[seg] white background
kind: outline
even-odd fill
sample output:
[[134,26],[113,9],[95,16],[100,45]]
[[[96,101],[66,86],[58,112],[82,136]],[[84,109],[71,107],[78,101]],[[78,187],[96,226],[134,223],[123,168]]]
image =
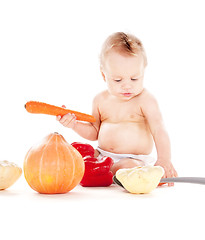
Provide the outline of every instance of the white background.
[[[187,1],[178,0],[166,1],[161,0],[149,1],[120,1],[90,1],[54,1],[50,0],[22,1],[9,1],[0,1],[0,108],[1,112],[0,137],[0,160],[8,160],[16,163],[22,167],[25,154],[32,145],[51,132],[58,132],[64,136],[69,143],[76,141],[89,142],[59,124],[54,117],[42,115],[33,115],[26,112],[23,105],[30,100],[41,101],[60,106],[64,104],[71,109],[82,112],[91,113],[92,100],[95,95],[106,87],[99,70],[99,55],[102,43],[109,34],[118,31],[123,31],[133,33],[142,40],[148,57],[148,64],[145,75],[145,86],[157,97],[172,144],[172,161],[180,176],[205,176],[204,137],[205,133],[204,86],[205,74],[204,67],[205,45],[204,24],[205,20],[203,0]],[[204,214],[204,186],[176,184],[174,188],[165,188],[156,189],[153,194],[142,196],[127,194],[115,186],[105,189],[86,189],[79,186],[66,195],[49,196],[39,195],[29,188],[22,175],[21,179],[13,186],[7,190],[0,193],[0,202],[3,212],[0,216],[1,227],[10,240],[16,234],[26,239],[60,237],[66,239],[75,233],[77,237],[86,237],[104,239],[109,234],[110,238],[128,237],[145,239],[158,235],[160,239],[175,239],[200,236],[203,226],[197,222],[197,218]],[[97,146],[96,142],[92,142],[93,146]]]

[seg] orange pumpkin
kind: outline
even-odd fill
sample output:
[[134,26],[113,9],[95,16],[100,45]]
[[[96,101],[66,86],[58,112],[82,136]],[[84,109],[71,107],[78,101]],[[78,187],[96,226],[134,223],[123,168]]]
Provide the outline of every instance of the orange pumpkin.
[[61,193],[65,193],[73,189],[81,180],[84,174],[84,163],[83,159],[81,155],[76,149],[66,142],[63,136],[57,133],[52,133],[44,138],[41,143],[31,148],[26,155],[24,162],[24,175],[27,182],[31,188],[40,193],[46,193],[50,194]]

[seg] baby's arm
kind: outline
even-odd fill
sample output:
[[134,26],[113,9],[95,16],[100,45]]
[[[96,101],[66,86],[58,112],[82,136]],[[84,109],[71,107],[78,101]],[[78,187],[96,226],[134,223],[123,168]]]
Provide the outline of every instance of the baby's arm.
[[[170,140],[167,132],[165,128],[160,110],[158,104],[156,100],[152,95],[147,92],[145,96],[142,108],[143,113],[148,122],[156,147],[158,157],[155,165],[159,165],[163,167],[165,171],[165,173],[164,177],[176,177],[177,173],[173,166],[171,162],[171,151]],[[171,185],[173,184],[168,184]]]
[[97,140],[100,123],[100,119],[98,109],[98,103],[96,97],[93,102],[93,105],[92,114],[95,118],[97,120],[93,123],[83,122],[76,120],[76,116],[73,114],[67,114],[62,117],[61,116],[57,116],[56,119],[58,121],[64,126],[72,129],[82,137],[89,140],[93,141]]

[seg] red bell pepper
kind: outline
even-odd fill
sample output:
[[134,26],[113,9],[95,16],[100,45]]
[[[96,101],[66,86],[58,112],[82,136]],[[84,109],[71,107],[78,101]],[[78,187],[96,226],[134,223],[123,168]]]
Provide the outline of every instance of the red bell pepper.
[[83,178],[80,183],[81,186],[86,187],[103,187],[111,185],[113,181],[113,174],[110,170],[110,169],[113,164],[113,160],[109,157],[102,157],[100,160],[100,161],[93,157],[85,157],[84,160],[85,166],[85,170]]
[[98,175],[88,175],[90,176],[84,175],[84,176],[80,183],[81,186],[86,187],[106,187],[111,185],[113,181],[113,175],[111,171],[106,174]]
[[83,178],[80,183],[81,186],[86,187],[93,187],[108,186],[112,184],[113,180],[113,175],[109,168],[111,168],[113,164],[113,160],[109,157],[103,157],[99,160],[93,156],[95,151],[93,147],[91,145],[78,142],[73,142],[75,143],[70,144],[77,149],[83,157],[85,165],[85,170]]
[[73,142],[71,145],[79,151],[82,156],[83,157],[88,156],[92,156],[93,158],[95,150],[94,149],[91,145],[87,144],[85,144],[78,142]]

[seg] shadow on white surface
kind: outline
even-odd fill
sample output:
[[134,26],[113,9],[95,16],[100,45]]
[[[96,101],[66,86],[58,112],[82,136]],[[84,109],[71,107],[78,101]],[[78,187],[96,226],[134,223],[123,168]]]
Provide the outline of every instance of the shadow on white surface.
[[131,194],[120,187],[114,184],[109,187],[86,188],[79,185],[69,192],[65,194],[40,194],[32,190],[28,185],[23,176],[14,185],[6,190],[0,192],[1,213],[0,224],[2,234],[7,234],[8,239],[16,238],[23,239],[42,239],[68,239],[70,235],[75,236],[74,240],[86,237],[90,239],[106,239],[115,238],[122,239],[126,238],[135,239],[136,236],[141,239],[155,238],[160,239],[184,239],[196,236],[203,230],[203,221],[198,221],[199,217],[205,214],[204,202],[205,202],[205,185],[177,183],[174,187],[162,186],[157,188],[149,194]]

